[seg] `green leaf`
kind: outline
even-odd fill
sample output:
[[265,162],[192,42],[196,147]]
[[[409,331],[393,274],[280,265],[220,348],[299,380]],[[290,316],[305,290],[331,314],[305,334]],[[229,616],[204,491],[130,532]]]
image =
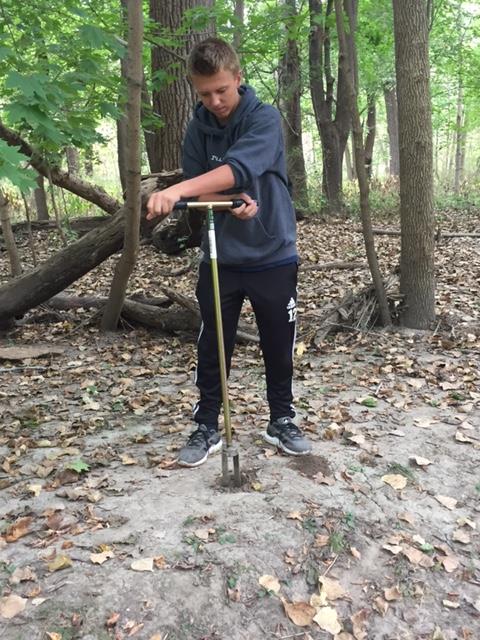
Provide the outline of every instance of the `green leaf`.
[[4,141],[0,139],[0,180],[7,180],[23,192],[36,188],[36,173],[32,170],[21,166],[29,162],[29,158],[18,151],[20,147],[14,147],[10,146]]
[[370,408],[374,408],[377,407],[377,401],[375,398],[369,397],[365,397],[361,402],[361,404]]
[[80,474],[84,471],[88,471],[91,467],[86,463],[80,459],[81,460],[74,461],[66,465],[66,469],[70,469]]

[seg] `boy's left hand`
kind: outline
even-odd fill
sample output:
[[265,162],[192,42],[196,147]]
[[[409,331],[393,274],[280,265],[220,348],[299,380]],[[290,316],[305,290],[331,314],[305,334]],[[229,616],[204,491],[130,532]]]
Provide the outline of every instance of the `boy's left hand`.
[[240,193],[242,194],[235,195],[233,199],[240,199],[244,200],[246,204],[234,209],[231,209],[232,215],[237,218],[242,220],[246,220],[252,218],[257,214],[258,210],[258,206],[256,201],[252,199],[249,195],[245,193]]
[[157,192],[151,194],[147,203],[147,212],[146,219],[150,220],[156,217],[160,217],[164,218],[171,213],[176,202],[181,200],[181,183],[178,185],[172,185],[172,186]]

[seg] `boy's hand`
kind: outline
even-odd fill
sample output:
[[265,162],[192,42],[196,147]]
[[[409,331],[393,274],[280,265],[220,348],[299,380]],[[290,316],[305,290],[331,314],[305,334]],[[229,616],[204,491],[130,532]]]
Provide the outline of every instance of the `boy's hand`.
[[150,220],[156,217],[160,217],[165,218],[171,213],[176,202],[181,200],[181,182],[180,184],[172,186],[160,191],[152,193],[149,198],[147,205],[147,212],[146,219]]
[[257,214],[258,210],[258,206],[256,201],[252,199],[249,195],[245,193],[240,193],[242,194],[235,195],[234,199],[240,199],[244,200],[246,204],[245,204],[240,207],[231,210],[232,214],[237,218],[242,220],[246,220],[252,218]]

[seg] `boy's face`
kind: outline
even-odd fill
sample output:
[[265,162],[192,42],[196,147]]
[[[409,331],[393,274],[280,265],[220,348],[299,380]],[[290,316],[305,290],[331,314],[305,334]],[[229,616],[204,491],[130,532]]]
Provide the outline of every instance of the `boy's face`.
[[235,73],[229,70],[223,69],[210,76],[194,75],[191,78],[192,83],[201,101],[207,110],[214,114],[220,123],[225,123],[238,106],[240,99],[238,89],[241,83],[241,72]]

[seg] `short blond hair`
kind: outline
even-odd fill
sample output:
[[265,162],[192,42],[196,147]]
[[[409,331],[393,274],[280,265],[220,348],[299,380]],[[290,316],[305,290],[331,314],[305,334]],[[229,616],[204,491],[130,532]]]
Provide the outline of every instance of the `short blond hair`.
[[223,69],[228,70],[235,74],[240,71],[240,62],[237,54],[234,48],[222,39],[211,37],[196,44],[189,55],[187,63],[187,72],[190,77],[195,75],[206,76],[211,76]]

